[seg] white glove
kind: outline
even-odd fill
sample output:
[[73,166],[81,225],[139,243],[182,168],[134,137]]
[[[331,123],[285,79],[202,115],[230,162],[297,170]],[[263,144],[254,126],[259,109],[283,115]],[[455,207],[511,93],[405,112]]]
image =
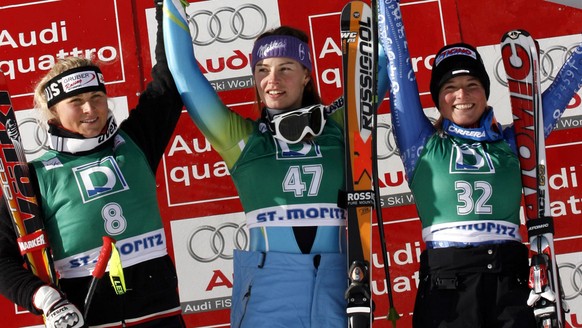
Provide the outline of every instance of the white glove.
[[43,312],[45,317],[45,324],[47,328],[78,328],[85,327],[84,319],[77,307],[70,303],[60,291],[50,286],[45,285],[39,288],[35,293],[33,297],[33,303],[35,307]]

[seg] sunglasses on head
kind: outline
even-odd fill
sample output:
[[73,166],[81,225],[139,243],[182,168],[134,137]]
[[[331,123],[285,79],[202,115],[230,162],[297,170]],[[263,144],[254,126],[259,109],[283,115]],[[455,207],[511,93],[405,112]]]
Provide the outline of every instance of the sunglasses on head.
[[322,133],[326,120],[323,105],[320,104],[298,109],[274,115],[271,121],[273,125],[275,138],[291,144],[297,143],[304,139],[309,133],[313,136],[318,136]]

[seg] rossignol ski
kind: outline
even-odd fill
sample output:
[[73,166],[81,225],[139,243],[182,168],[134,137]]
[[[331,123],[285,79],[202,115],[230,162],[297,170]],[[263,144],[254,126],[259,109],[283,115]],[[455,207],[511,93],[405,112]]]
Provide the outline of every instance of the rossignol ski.
[[373,305],[370,287],[371,275],[370,265],[371,251],[372,219],[374,204],[372,157],[372,137],[377,99],[376,92],[376,76],[377,40],[370,6],[362,1],[351,1],[344,6],[341,15],[341,37],[343,57],[343,80],[345,107],[344,129],[346,153],[346,185],[345,196],[347,212],[348,242],[348,269],[349,285],[346,291],[348,326],[352,328],[370,327],[373,319]]
[[45,231],[36,196],[31,184],[30,174],[21,141],[20,134],[4,75],[0,70],[0,182],[2,186],[2,193],[13,221],[21,254],[23,255],[27,266],[34,274],[47,283],[56,283],[56,276],[53,265],[52,256]]
[[533,307],[538,327],[564,327],[563,294],[560,287],[559,273],[555,254],[553,238],[554,237],[553,220],[550,213],[550,206],[546,164],[545,141],[541,91],[539,52],[536,42],[527,31],[514,30],[506,33],[501,40],[501,52],[506,73],[514,122],[515,135],[522,175],[522,182],[531,258],[529,284],[531,289],[528,305]]

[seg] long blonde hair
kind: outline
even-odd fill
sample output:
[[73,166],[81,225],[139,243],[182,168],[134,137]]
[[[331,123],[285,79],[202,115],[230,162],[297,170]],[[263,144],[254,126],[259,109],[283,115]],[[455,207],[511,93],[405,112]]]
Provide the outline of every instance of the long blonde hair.
[[47,104],[47,97],[45,93],[46,83],[56,76],[68,70],[80,67],[91,66],[98,66],[89,59],[81,57],[72,57],[67,57],[58,61],[44,77],[36,84],[34,92],[34,106],[39,112],[41,120],[44,122],[51,120],[58,119],[50,109]]

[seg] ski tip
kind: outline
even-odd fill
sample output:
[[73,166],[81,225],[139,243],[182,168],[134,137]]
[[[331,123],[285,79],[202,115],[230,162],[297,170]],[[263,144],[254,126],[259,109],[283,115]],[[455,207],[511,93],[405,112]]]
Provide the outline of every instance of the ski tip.
[[520,36],[531,37],[531,35],[528,31],[521,29],[515,29],[507,32],[502,36],[501,41],[502,42],[509,38],[515,40],[519,38]]

